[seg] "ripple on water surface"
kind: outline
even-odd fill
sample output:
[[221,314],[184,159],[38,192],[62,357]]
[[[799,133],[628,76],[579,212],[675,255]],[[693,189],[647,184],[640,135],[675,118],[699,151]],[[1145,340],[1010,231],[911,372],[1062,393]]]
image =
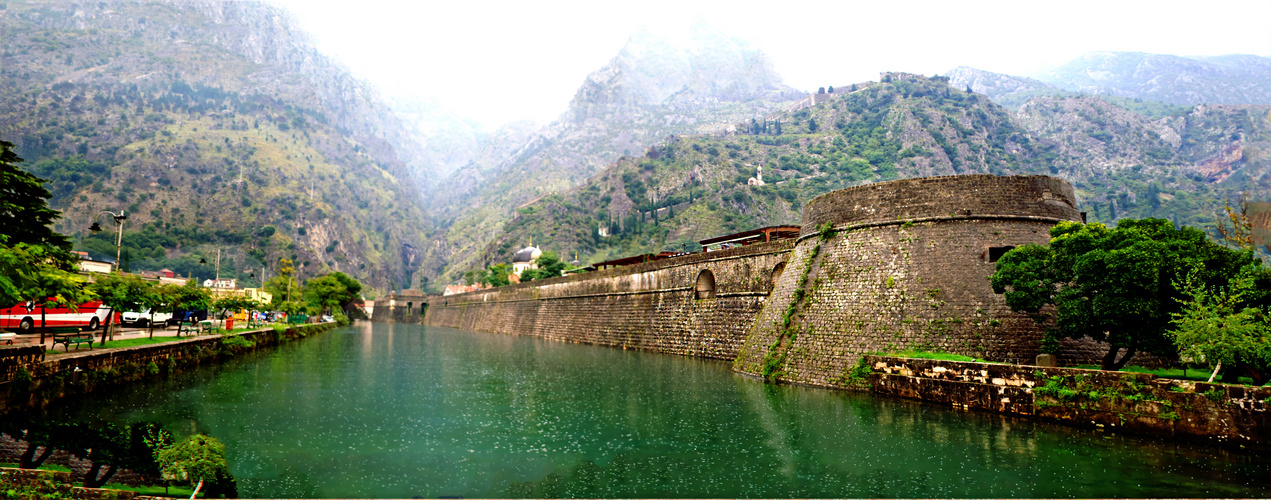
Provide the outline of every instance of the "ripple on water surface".
[[223,440],[243,497],[1048,497],[1267,496],[1268,463],[1244,454],[1078,430],[989,414],[953,411],[936,406],[805,387],[768,385],[732,373],[728,363],[519,337],[406,325],[360,323],[215,367],[201,368],[166,381],[92,395],[61,411],[69,416],[120,421],[157,420],[181,433],[204,432]]

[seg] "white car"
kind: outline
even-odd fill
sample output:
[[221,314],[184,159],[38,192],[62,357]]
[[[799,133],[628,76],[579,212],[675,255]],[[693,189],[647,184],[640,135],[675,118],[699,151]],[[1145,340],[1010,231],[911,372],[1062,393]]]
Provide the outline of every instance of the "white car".
[[[122,323],[125,325],[131,325],[137,327],[144,327],[148,325],[151,320],[149,308],[139,312],[134,311],[130,312],[124,312],[122,315]],[[163,312],[155,312],[153,318],[156,325],[169,326],[175,324],[171,314]]]

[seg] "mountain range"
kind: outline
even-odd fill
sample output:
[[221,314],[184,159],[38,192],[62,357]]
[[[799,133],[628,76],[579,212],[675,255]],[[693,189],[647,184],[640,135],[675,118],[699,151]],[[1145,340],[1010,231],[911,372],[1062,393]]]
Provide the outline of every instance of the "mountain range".
[[505,261],[529,243],[585,262],[652,251],[694,249],[696,240],[764,225],[797,223],[803,202],[829,190],[895,178],[966,173],[1043,173],[1069,179],[1091,220],[1112,222],[1121,217],[1164,216],[1186,224],[1206,224],[1222,203],[1239,192],[1266,197],[1271,58],[1239,55],[1198,58],[1123,52],[1092,53],[1030,79],[959,66],[942,77],[895,73],[810,95],[785,85],[763,53],[704,24],[675,35],[638,31],[610,62],[585,77],[569,106],[550,124],[512,123],[490,132],[427,99],[386,99],[317,50],[285,11],[263,3],[201,0],[172,2],[10,2],[0,7],[3,42],[0,67],[0,138],[16,143],[25,168],[45,178],[66,218],[58,227],[94,256],[113,259],[113,239],[83,231],[104,210],[126,210],[125,261],[137,270],[164,267],[205,278],[215,273],[210,256],[222,250],[221,276],[260,280],[281,257],[297,261],[306,276],[339,269],[368,283],[371,295],[406,287],[436,289],[470,270]]

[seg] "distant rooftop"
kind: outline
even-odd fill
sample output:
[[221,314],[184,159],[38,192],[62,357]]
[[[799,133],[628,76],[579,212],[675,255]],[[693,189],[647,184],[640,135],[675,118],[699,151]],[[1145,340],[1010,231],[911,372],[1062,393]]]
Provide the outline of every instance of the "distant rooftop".
[[703,247],[730,245],[745,245],[776,240],[797,238],[801,230],[801,226],[772,226],[720,236],[699,241]]

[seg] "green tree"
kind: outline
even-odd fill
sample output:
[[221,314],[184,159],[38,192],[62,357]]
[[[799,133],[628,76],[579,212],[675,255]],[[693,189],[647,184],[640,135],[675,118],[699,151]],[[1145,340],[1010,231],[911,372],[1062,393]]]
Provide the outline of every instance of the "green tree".
[[486,282],[484,283],[493,286],[503,286],[510,285],[511,266],[506,263],[499,263],[488,268],[488,273]]
[[308,281],[305,285],[305,300],[317,309],[317,311],[324,314],[333,308],[339,307],[351,299],[347,288],[343,281],[333,275],[325,275]]
[[301,285],[295,276],[295,268],[293,263],[290,259],[280,258],[276,267],[277,275],[264,283],[262,287],[272,295],[271,307],[277,308],[281,303],[291,300],[291,296],[302,296],[303,291]]
[[523,271],[520,277],[521,281],[533,281],[539,279],[543,279],[562,276],[564,270],[568,267],[568,263],[564,261],[554,252],[550,251],[546,251],[539,256],[535,261],[538,269],[527,269]]
[[0,141],[0,233],[9,245],[27,244],[57,249],[67,252],[71,249],[71,242],[67,237],[52,230],[52,224],[61,217],[60,212],[48,207],[47,200],[51,197],[51,193],[43,187],[44,180],[21,170],[16,165],[23,161],[13,151],[13,144],[5,141]]
[[94,276],[94,282],[88,287],[109,309],[107,325],[103,332],[102,340],[103,344],[108,337],[113,338],[114,331],[113,324],[114,315],[118,311],[138,310],[145,302],[153,285],[136,275],[115,273],[108,274],[98,274]]
[[147,324],[149,331],[149,337],[153,339],[154,323],[154,316],[156,312],[163,312],[172,313],[174,309],[173,304],[178,300],[181,286],[172,284],[161,284],[151,288],[142,300],[142,305],[149,310],[149,320]]
[[[1178,285],[1185,295],[1182,310],[1172,316],[1176,328],[1169,332],[1181,354],[1192,359],[1213,364],[1215,375],[1222,370],[1224,382],[1236,382],[1242,373],[1251,377],[1255,385],[1264,385],[1271,376],[1271,321],[1266,304],[1271,283],[1271,270],[1262,265],[1251,265],[1245,267],[1223,287],[1208,287],[1193,273]],[[1222,366],[1231,368],[1223,372]]]
[[[192,279],[184,285],[170,290],[172,294],[169,306],[172,312],[183,311],[192,311],[207,310],[211,308],[211,295],[207,288],[199,287]],[[187,318],[177,318],[184,321]]]
[[0,236],[0,299],[6,307],[27,302],[29,310],[39,306],[41,310],[40,330],[42,343],[46,329],[47,308],[61,304],[79,304],[93,299],[95,295],[85,288],[85,279],[67,269],[73,255],[58,248],[22,243],[12,247],[3,244],[4,237]]
[[361,297],[362,284],[354,278],[342,272],[335,272],[330,275],[339,281],[344,285],[345,292],[340,302],[340,309],[347,311],[352,307],[353,302]]
[[224,329],[224,319],[235,312],[242,310],[250,314],[252,311],[260,309],[262,305],[251,299],[241,295],[225,295],[215,298],[211,303],[211,308],[218,312],[217,316],[221,321],[221,328]]
[[[1123,219],[1114,230],[1101,224],[1061,223],[1050,230],[1052,238],[1048,246],[1026,245],[1013,249],[1001,257],[990,280],[995,293],[1004,294],[1009,308],[1053,319],[1051,333],[1058,337],[1077,338],[1087,337],[1110,344],[1102,363],[1104,370],[1119,370],[1140,350],[1164,356],[1175,355],[1174,344],[1164,334],[1170,327],[1173,314],[1179,312],[1183,296],[1173,285],[1196,268],[1196,279],[1210,286],[1223,283],[1244,266],[1252,263],[1253,256],[1225,248],[1209,240],[1203,231],[1187,227],[1175,229],[1170,221],[1162,219]],[[1117,359],[1120,349],[1126,349],[1125,355]]]
[[163,479],[193,485],[194,489],[191,499],[196,498],[205,481],[213,481],[220,475],[229,474],[225,458],[225,447],[217,439],[201,434],[195,434],[178,443],[159,450],[156,456]]

